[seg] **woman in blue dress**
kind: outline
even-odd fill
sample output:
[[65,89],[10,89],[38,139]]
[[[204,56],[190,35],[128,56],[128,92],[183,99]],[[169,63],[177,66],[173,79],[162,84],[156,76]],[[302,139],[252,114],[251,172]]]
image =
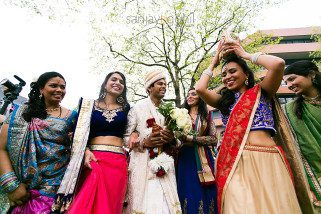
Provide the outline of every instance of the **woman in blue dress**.
[[[21,106],[16,106],[11,114],[4,123],[0,135],[0,184],[1,188],[6,194],[10,202],[11,208],[10,214],[25,214],[36,213],[49,214],[55,196],[68,164],[71,150],[71,136],[74,129],[77,113],[61,106],[60,104],[66,93],[66,83],[64,77],[60,74],[56,72],[46,72],[40,76],[36,82],[31,83],[28,103]],[[7,206],[0,203],[0,209]],[[5,196],[1,195],[1,203]]]
[[189,114],[193,122],[193,130],[195,131],[195,135],[180,136],[180,138],[182,145],[179,150],[178,156],[176,173],[178,193],[183,213],[192,214],[202,213],[207,214],[217,213],[216,190],[214,175],[214,147],[217,143],[216,131],[214,122],[213,113],[212,111],[208,112],[207,107],[203,100],[201,100],[194,89],[191,89],[183,106],[189,111]]

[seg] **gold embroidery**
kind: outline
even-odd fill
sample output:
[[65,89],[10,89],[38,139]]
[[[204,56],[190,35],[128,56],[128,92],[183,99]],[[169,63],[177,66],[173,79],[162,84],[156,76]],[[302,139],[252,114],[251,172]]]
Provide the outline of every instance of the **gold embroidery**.
[[96,145],[89,145],[88,147],[90,150],[103,151],[115,152],[116,153],[125,154],[124,149],[121,147],[109,145],[98,145],[94,144]]
[[204,212],[203,201],[201,200],[200,202],[198,214],[204,214]]
[[215,203],[213,199],[212,199],[210,203],[209,212],[209,214],[215,214]]
[[185,214],[187,214],[187,198],[184,199],[183,212]]
[[97,106],[93,107],[95,108],[95,110],[102,112],[102,117],[103,115],[106,119],[106,121],[110,123],[110,122],[114,121],[114,117],[117,116],[117,112],[122,111],[122,107],[121,107],[114,109],[111,110],[107,109],[103,109]]
[[259,146],[249,145],[245,145],[244,150],[254,151],[263,152],[274,153],[278,153],[278,149],[275,147],[269,147]]

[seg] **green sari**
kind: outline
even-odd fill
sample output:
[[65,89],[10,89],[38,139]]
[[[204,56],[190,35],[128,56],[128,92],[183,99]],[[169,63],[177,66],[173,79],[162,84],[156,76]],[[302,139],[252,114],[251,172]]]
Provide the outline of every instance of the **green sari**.
[[294,102],[286,103],[285,110],[288,118],[290,122],[294,132],[296,136],[298,145],[305,170],[310,187],[313,194],[313,203],[316,209],[317,210],[321,211],[321,104],[311,104],[305,101],[304,100],[303,107],[302,120],[296,117],[294,113]]

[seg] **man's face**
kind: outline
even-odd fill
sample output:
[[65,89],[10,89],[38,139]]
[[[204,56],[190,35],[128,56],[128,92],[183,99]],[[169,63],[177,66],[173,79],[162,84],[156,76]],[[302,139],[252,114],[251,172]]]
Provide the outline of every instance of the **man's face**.
[[165,96],[167,84],[165,80],[166,79],[161,79],[157,81],[154,84],[148,88],[149,93],[150,97],[153,97],[160,100]]

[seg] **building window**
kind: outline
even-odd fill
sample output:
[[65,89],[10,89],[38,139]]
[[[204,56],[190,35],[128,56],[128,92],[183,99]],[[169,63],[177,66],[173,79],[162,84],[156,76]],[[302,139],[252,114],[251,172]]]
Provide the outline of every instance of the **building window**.
[[289,39],[281,40],[279,44],[285,44],[300,43],[309,43],[314,42],[313,40],[308,38],[309,39]]

